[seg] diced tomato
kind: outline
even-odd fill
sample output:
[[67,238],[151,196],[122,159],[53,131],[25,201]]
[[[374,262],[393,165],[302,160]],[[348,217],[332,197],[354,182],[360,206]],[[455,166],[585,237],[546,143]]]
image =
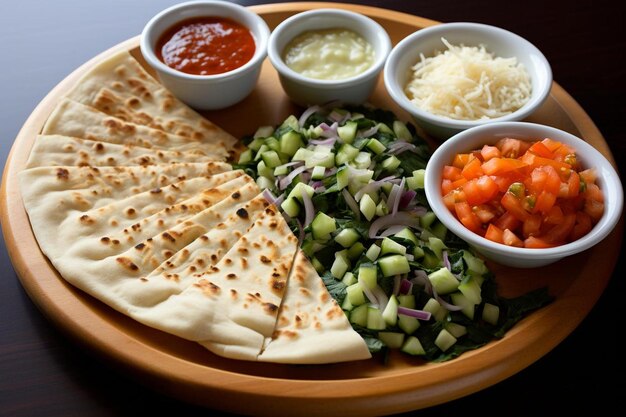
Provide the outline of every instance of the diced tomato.
[[484,145],[480,149],[456,155],[452,164],[446,168],[442,185],[442,194],[446,205],[468,229],[491,240],[514,246],[532,248],[544,248],[564,244],[580,238],[590,231],[604,213],[604,196],[597,183],[596,173],[594,169],[581,170],[575,150],[569,146],[549,138],[532,142],[509,138],[499,139],[496,145]]
[[456,215],[463,225],[473,232],[481,234],[481,224],[477,216],[473,212],[470,206],[467,202],[459,202],[454,204]]
[[484,145],[482,149],[481,150],[481,154],[483,161],[488,161],[491,159],[496,158],[500,158],[501,156],[501,152],[496,146]]
[[495,242],[500,243],[504,243],[503,236],[503,230],[496,226],[492,223],[491,222],[488,226],[484,237]]

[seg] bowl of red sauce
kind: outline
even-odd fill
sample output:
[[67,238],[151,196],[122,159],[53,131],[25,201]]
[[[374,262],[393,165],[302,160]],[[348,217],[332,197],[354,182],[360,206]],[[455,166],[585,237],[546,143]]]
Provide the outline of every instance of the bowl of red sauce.
[[193,1],[175,5],[160,12],[147,23],[141,34],[140,46],[143,57],[156,72],[163,85],[179,98],[192,107],[202,110],[211,110],[229,107],[239,102],[249,95],[256,85],[261,69],[261,65],[267,54],[267,43],[270,33],[268,26],[262,18],[243,6],[223,1]]
[[428,163],[425,176],[425,191],[429,204],[441,222],[454,234],[467,242],[485,257],[503,265],[522,268],[532,268],[546,265],[587,250],[601,241],[613,230],[621,217],[623,206],[623,189],[618,174],[610,162],[597,150],[582,139],[564,131],[544,125],[522,122],[496,122],[468,129],[453,136],[436,149]]

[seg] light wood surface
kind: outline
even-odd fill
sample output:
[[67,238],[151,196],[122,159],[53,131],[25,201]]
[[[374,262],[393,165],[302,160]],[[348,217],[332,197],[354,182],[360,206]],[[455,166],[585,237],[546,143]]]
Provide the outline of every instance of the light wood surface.
[[[90,66],[120,49],[128,49],[141,61],[138,51],[138,38],[133,38],[105,52],[78,69],[59,84],[37,107],[21,129],[8,158],[2,184],[1,216],[8,252],[23,286],[44,315],[87,348],[97,352],[153,388],[189,402],[232,412],[260,415],[324,415],[341,411],[341,415],[379,415],[418,409],[453,400],[492,385],[520,371],[547,353],[572,332],[592,308],[607,284],[620,252],[623,220],[607,239],[584,254],[538,270],[515,270],[491,264],[502,296],[514,296],[546,284],[556,298],[553,303],[529,316],[512,329],[503,339],[446,363],[432,364],[402,355],[393,355],[386,365],[375,359],[365,362],[309,367],[249,363],[217,357],[198,345],[140,325],[69,285],[58,275],[38,249],[22,204],[16,175],[24,166],[34,139],[55,104]],[[252,95],[235,107],[205,115],[236,136],[250,134],[260,125],[280,123],[288,114],[301,111],[290,103],[280,88],[277,76],[267,60],[258,87]],[[609,148],[593,122],[568,93],[555,83],[548,102],[528,120],[560,128],[583,138],[613,161]],[[332,4],[360,12],[374,18],[388,30],[394,44],[412,31],[437,22],[418,17],[371,7]],[[286,17],[301,10],[328,5],[321,3],[293,3],[253,7],[273,28]],[[393,110],[404,119],[409,120],[391,101],[385,91],[381,81],[371,101],[375,105]]]

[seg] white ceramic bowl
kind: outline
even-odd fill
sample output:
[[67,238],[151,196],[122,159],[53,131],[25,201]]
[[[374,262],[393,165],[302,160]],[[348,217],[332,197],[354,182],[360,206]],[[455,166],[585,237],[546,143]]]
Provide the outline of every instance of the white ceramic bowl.
[[[361,14],[345,10],[328,8],[308,11],[297,14],[283,21],[271,33],[268,48],[268,57],[278,73],[281,84],[284,90],[293,102],[302,106],[321,104],[337,100],[351,104],[360,104],[366,101],[372,93],[376,85],[380,73],[391,49],[391,43],[389,37],[384,28],[373,20]],[[306,31],[327,29],[342,28],[351,30],[363,37],[374,49],[375,57],[372,66],[358,75],[349,78],[338,80],[327,80],[315,79],[304,76],[288,67],[282,57],[285,48],[292,39]]]
[[[500,264],[514,267],[531,268],[546,265],[588,249],[600,242],[613,230],[620,218],[623,206],[623,189],[618,174],[606,158],[598,151],[582,139],[558,129],[538,124],[523,122],[502,122],[483,125],[466,130],[452,137],[437,148],[428,162],[425,175],[425,190],[428,202],[440,221],[453,233],[470,244],[475,249],[486,257]],[[585,168],[595,168],[597,172],[597,183],[604,195],[605,207],[603,216],[588,234],[571,243],[556,247],[544,249],[516,248],[494,242],[478,235],[463,226],[444,204],[441,193],[442,166],[451,164],[454,154],[480,148],[485,144],[494,144],[499,138],[508,137],[526,140],[540,140],[544,138],[550,138],[572,146],[577,152],[577,157]]]
[[[267,54],[267,44],[270,33],[268,26],[260,16],[240,5],[223,1],[193,1],[176,5],[164,10],[152,18],[142,31],[140,45],[142,54],[146,61],[155,69],[158,76],[164,86],[180,99],[192,107],[204,110],[220,109],[236,104],[250,94],[255,87],[261,70],[261,65]],[[155,46],[161,34],[173,25],[183,20],[201,16],[208,16],[229,18],[241,24],[249,29],[254,39],[256,48],[253,57],[246,64],[229,72],[213,75],[195,75],[182,72],[169,67],[158,58],[155,53]]]
[[[422,127],[426,133],[437,139],[445,139],[463,130],[488,123],[503,121],[520,121],[526,118],[541,106],[549,95],[552,83],[552,71],[547,59],[536,47],[522,37],[501,28],[478,23],[458,22],[440,24],[421,29],[406,37],[393,48],[384,69],[385,86],[393,100],[413,117],[416,123]],[[421,53],[426,57],[433,56],[436,51],[445,50],[441,37],[454,45],[477,46],[484,44],[487,51],[499,57],[516,57],[518,62],[523,64],[530,76],[532,87],[532,95],[526,104],[516,111],[502,117],[483,120],[458,120],[439,116],[419,108],[410,101],[404,91],[409,80],[411,67],[419,61]]]

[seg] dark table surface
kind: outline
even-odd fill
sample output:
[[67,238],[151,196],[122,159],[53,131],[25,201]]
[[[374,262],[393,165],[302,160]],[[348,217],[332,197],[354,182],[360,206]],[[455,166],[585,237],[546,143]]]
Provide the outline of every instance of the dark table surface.
[[[471,21],[497,25],[524,36],[541,49],[552,64],[554,79],[570,93],[596,123],[609,145],[621,171],[625,171],[626,139],[624,121],[626,114],[626,68],[623,64],[626,54],[626,4],[612,0],[547,1],[543,0],[508,1],[496,0],[390,0],[362,0],[354,2],[393,9],[444,22]],[[218,413],[181,403],[142,386],[124,372],[113,369],[106,359],[92,355],[51,325],[25,293],[12,267],[4,242],[0,239],[0,416],[72,416],[147,415],[161,412],[179,415],[214,415]],[[138,34],[148,19],[162,9],[178,2],[174,0],[21,0],[0,2],[0,156],[3,165],[18,131],[36,105],[54,86],[79,65],[109,47]],[[580,415],[587,411],[596,415],[623,405],[624,354],[619,341],[624,335],[623,305],[626,292],[622,275],[624,260],[620,259],[608,287],[591,312],[578,328],[557,347],[523,371],[487,389],[457,400],[419,411],[420,415],[460,415],[464,413],[492,415]],[[269,3],[265,1],[236,1],[243,5]]]

